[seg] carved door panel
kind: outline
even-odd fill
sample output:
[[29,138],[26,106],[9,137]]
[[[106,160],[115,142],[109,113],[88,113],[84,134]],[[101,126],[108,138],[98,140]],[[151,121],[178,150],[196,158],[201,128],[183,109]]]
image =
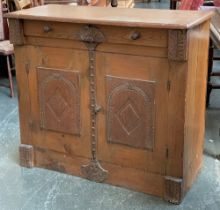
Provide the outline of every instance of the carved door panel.
[[97,78],[98,83],[97,96],[97,102],[103,108],[98,117],[98,156],[100,160],[126,167],[135,168],[163,174],[165,172],[167,129],[167,114],[168,93],[167,89],[168,73],[169,66],[167,60],[162,58],[152,58],[118,54],[107,54],[97,53]]
[[122,77],[115,77],[107,75],[106,78],[106,87],[107,113],[107,142],[112,143],[125,145],[130,146],[136,148],[153,150],[154,142],[154,127],[155,105],[155,81],[144,80],[126,79]]
[[80,135],[80,95],[79,72],[69,72],[64,70],[52,68],[38,67],[37,70],[37,79],[39,100],[40,110],[40,125],[42,129],[56,131],[63,133],[71,134]]
[[[90,137],[89,108],[88,110],[89,104],[88,94],[89,86],[87,78],[87,69],[88,65],[87,60],[87,53],[83,51],[70,49],[39,47],[38,48],[29,46],[27,49],[29,56],[31,56],[32,62],[27,64],[27,73],[29,80],[31,103],[31,117],[32,121],[30,123],[32,134],[33,146],[41,147],[56,151],[79,156],[90,157]],[[84,62],[79,61],[84,60]]]

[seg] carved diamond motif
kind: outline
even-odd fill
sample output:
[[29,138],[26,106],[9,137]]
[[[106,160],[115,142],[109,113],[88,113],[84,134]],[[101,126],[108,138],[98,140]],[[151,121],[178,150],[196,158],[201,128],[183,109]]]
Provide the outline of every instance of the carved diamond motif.
[[137,127],[140,121],[140,117],[139,116],[135,110],[135,107],[129,99],[128,102],[124,105],[122,106],[117,115],[119,120],[119,121],[128,135]]
[[59,120],[60,122],[60,119],[65,110],[68,105],[66,101],[62,95],[59,89],[57,88],[55,92],[49,99],[47,102],[47,105],[48,107],[54,115],[58,122]]

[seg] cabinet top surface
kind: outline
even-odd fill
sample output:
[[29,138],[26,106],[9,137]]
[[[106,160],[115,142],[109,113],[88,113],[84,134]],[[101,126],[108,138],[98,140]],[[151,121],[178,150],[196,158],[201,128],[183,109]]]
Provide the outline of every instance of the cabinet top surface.
[[188,29],[200,24],[208,19],[212,16],[213,12],[209,11],[192,11],[170,10],[136,9],[122,8],[100,7],[77,6],[69,5],[46,5],[44,6],[36,7],[24,10],[22,10],[6,14],[5,17],[10,18],[18,19],[37,20],[49,21],[66,22],[76,23],[97,24],[102,25],[125,26],[135,27],[152,28],[179,29]]

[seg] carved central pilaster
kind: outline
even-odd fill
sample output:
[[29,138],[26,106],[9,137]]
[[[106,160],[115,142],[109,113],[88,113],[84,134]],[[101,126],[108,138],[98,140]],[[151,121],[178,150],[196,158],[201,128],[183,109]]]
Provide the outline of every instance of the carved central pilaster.
[[90,124],[91,128],[91,150],[92,158],[91,162],[87,165],[83,165],[81,170],[85,177],[89,179],[97,182],[101,182],[105,180],[107,177],[108,171],[107,171],[103,169],[98,161],[97,156],[97,115],[101,108],[97,103],[96,94],[96,68],[95,70],[96,62],[96,47],[105,40],[104,35],[95,27],[91,26],[87,26],[81,30],[79,34],[79,40],[84,42],[88,49],[89,63],[89,71],[90,93],[90,100],[91,120]]

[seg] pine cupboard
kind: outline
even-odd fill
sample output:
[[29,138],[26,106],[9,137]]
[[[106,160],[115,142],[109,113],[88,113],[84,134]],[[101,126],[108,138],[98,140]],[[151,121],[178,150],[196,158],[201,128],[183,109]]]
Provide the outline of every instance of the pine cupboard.
[[17,77],[18,83],[21,142],[20,147],[20,165],[27,167],[40,167],[58,171],[82,177],[97,182],[104,182],[159,196],[172,203],[180,203],[184,195],[191,186],[202,166],[202,156],[204,136],[204,122],[208,48],[209,40],[209,23],[212,13],[208,12],[129,9],[122,9],[59,5],[48,5],[20,11],[8,14],[10,29],[10,38],[15,47]]

